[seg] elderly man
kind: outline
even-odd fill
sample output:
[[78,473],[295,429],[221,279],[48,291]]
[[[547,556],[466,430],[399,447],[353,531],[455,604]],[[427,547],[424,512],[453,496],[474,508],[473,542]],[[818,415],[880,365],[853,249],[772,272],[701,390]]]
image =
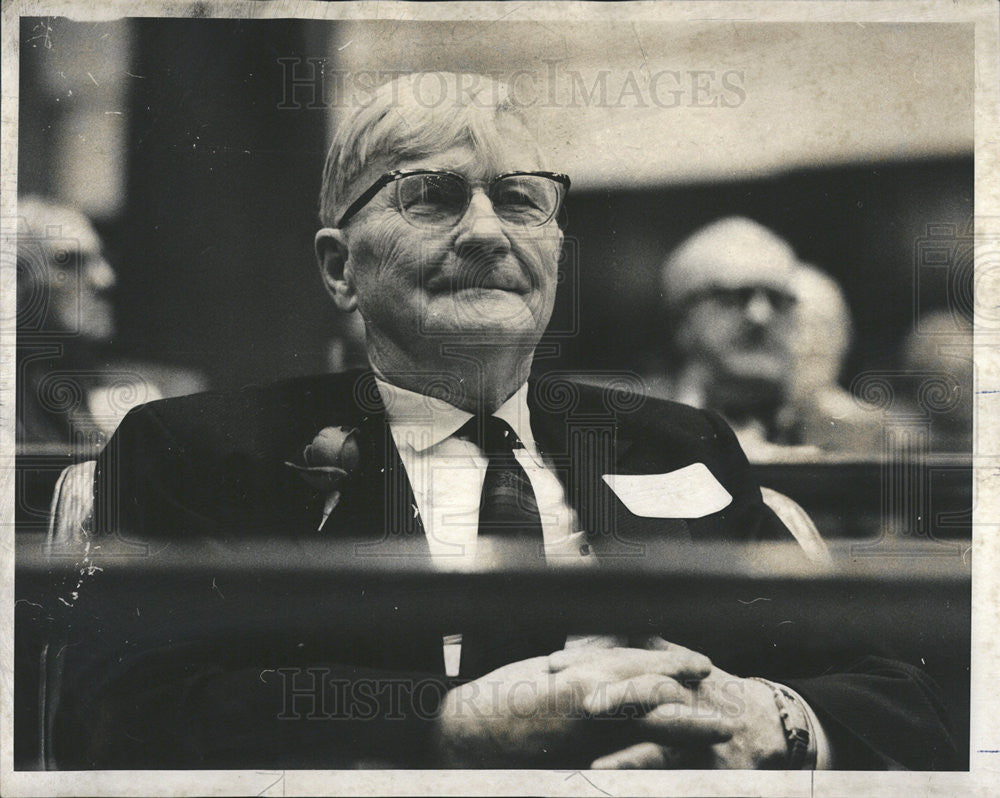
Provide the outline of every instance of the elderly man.
[[95,457],[130,408],[143,402],[203,390],[204,382],[198,375],[165,365],[121,359],[115,347],[116,330],[113,294],[118,276],[104,257],[102,241],[90,220],[81,211],[38,196],[23,196],[18,200],[17,309],[18,348],[20,361],[17,418],[18,443],[29,448],[44,446],[85,457]]
[[[102,255],[102,243],[90,220],[78,211],[35,196],[19,197],[17,308],[18,344],[23,365],[18,400],[18,435],[21,445],[59,444],[70,451],[83,447],[83,453],[94,456],[128,408],[123,409],[110,425],[105,422],[108,390],[100,372],[108,369],[99,356],[114,334],[114,316],[111,296],[116,280],[115,272]],[[63,401],[68,386],[80,394],[80,401],[73,403]],[[91,449],[87,438],[98,438],[98,447]],[[53,350],[52,341],[59,341],[59,346]],[[157,394],[143,399],[162,398]]]
[[798,453],[818,456],[823,451],[851,452],[870,456],[882,434],[882,414],[855,401],[836,383],[852,333],[847,303],[837,283],[812,265],[799,262],[789,244],[765,227],[747,218],[733,217],[718,220],[688,236],[665,260],[661,278],[668,310],[673,363],[672,374],[650,373],[652,393],[724,414],[752,462],[788,457],[790,444],[799,447]]
[[[382,553],[406,551],[442,567],[540,567],[565,562],[591,568],[625,540],[737,540],[788,537],[763,502],[734,436],[717,415],[651,399],[638,408],[604,403],[602,392],[567,383],[548,388],[529,378],[534,350],[552,314],[562,236],[558,218],[570,179],[544,169],[536,140],[500,86],[477,76],[433,75],[433,84],[451,87],[441,103],[421,103],[417,74],[387,84],[340,126],[327,158],[316,247],[324,282],[339,309],[363,317],[371,369],[155,403],[130,413],[101,457],[96,481],[97,533],[125,530],[151,538],[185,535],[244,541],[260,536],[348,538],[368,542]],[[346,639],[329,672],[374,686],[365,718],[328,723],[279,719],[283,686],[268,661],[201,672],[142,674],[100,704],[101,734],[117,738],[111,754],[97,753],[92,763],[138,766],[333,766],[366,762],[417,767],[948,767],[953,750],[929,680],[910,666],[869,656],[830,674],[831,662],[816,663],[795,674],[777,666],[746,679],[718,668],[709,657],[662,638],[582,640],[533,632],[527,620],[499,617],[489,629],[439,629],[433,620],[406,643],[372,630],[366,639]],[[598,416],[615,427],[608,452],[582,448],[573,423]],[[376,686],[390,682],[403,691],[431,683],[442,687],[434,707],[385,696]],[[573,408],[558,400],[559,390],[572,392]],[[681,475],[689,491],[667,490]],[[166,732],[149,721],[169,715]],[[400,716],[401,704],[424,707]],[[302,667],[320,664],[300,653]]]
[[713,222],[685,239],[665,260],[662,269],[662,282],[668,315],[672,353],[675,360],[667,386],[662,385],[662,376],[651,375],[651,381],[661,394],[691,405],[721,411],[752,458],[757,447],[766,451],[768,442],[790,443],[787,420],[781,417],[793,366],[792,340],[795,334],[794,306],[797,301],[790,282],[798,264],[793,250],[785,241],[758,223],[742,217],[729,217]]
[[788,393],[788,406],[799,442],[823,451],[848,452],[864,457],[872,457],[879,453],[884,431],[884,413],[843,389],[838,381],[851,340],[853,329],[848,303],[840,286],[833,278],[815,266],[803,264],[795,271],[791,285],[797,300],[795,309],[796,333],[792,341],[794,368]]

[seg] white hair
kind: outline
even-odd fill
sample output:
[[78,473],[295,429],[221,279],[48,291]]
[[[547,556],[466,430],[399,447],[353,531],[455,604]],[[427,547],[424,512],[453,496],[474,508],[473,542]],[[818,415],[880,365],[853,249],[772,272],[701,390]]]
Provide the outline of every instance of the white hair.
[[[440,72],[410,73],[384,84],[374,91],[370,101],[360,106],[339,126],[327,155],[320,198],[320,220],[326,226],[335,226],[340,215],[353,198],[350,193],[355,181],[373,164],[384,160],[390,164],[423,157],[466,143],[490,162],[498,160],[505,138],[499,126],[500,118],[511,117],[527,127],[527,121],[503,84],[486,76]],[[532,138],[535,159],[541,164],[541,154]]]

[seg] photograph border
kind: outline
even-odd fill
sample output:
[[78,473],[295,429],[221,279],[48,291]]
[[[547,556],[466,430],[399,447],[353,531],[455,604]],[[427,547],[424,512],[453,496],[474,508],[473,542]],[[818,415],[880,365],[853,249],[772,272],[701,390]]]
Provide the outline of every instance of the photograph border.
[[[130,16],[276,19],[280,18],[515,21],[519,20],[682,21],[851,22],[861,25],[888,22],[944,23],[965,22],[975,25],[975,241],[1000,239],[1000,167],[998,7],[993,0],[942,0],[923,2],[843,2],[813,1],[641,3],[483,2],[410,4],[393,2],[324,3],[299,0],[259,3],[248,0],[201,0],[197,2],[14,2],[4,3],[2,22],[2,153],[0,157],[0,251],[3,267],[0,271],[0,444],[3,527],[0,550],[0,704],[0,792],[4,795],[305,795],[309,794],[562,795],[728,795],[809,796],[939,794],[990,795],[1000,764],[1000,635],[1000,537],[996,535],[1000,511],[1000,329],[984,329],[977,318],[975,337],[976,391],[972,545],[972,678],[970,768],[969,772],[871,772],[545,771],[417,771],[395,770],[329,771],[132,771],[26,772],[13,770],[14,495],[14,447],[17,154],[20,16],[59,16],[96,21]],[[976,307],[988,304],[980,290],[1000,304],[1000,292],[977,258]]]

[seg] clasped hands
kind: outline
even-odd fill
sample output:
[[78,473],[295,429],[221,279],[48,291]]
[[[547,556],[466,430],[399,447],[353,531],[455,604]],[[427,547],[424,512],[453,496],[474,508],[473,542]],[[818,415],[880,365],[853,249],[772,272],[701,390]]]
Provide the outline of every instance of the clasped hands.
[[703,655],[655,637],[644,642],[645,648],[578,647],[509,664],[452,690],[445,697],[435,723],[434,742],[439,765],[446,767],[537,767],[617,769],[648,768],[782,768],[789,753],[770,687],[758,681],[736,677],[717,668]]

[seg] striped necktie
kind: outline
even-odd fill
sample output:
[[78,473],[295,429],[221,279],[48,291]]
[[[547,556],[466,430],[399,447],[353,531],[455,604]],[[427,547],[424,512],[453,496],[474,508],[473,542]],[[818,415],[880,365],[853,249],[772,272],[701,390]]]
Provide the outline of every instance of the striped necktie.
[[[477,563],[491,570],[534,568],[545,564],[544,545],[541,520],[534,492],[527,474],[514,456],[514,450],[524,446],[509,425],[495,416],[474,416],[457,434],[477,444],[489,459],[481,495],[477,544]],[[494,618],[486,628],[463,633],[461,675],[474,678],[508,663],[551,652],[562,645],[560,636],[539,632],[524,614]],[[531,601],[520,595],[510,606],[530,609]]]
[[460,430],[486,454],[489,460],[482,488],[479,514],[477,550],[491,559],[481,564],[503,568],[536,566],[545,564],[541,521],[534,492],[528,476],[515,457],[514,449],[523,449],[523,445],[511,427],[504,421],[494,416],[479,416],[473,418]]

